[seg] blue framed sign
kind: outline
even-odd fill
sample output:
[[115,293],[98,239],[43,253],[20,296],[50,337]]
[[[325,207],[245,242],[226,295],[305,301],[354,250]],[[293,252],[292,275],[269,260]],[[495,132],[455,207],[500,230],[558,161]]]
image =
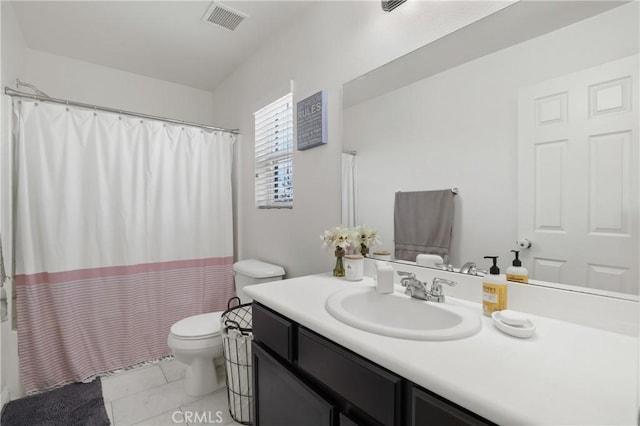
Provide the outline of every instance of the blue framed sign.
[[297,103],[297,150],[306,150],[327,143],[327,112],[326,91],[321,91]]

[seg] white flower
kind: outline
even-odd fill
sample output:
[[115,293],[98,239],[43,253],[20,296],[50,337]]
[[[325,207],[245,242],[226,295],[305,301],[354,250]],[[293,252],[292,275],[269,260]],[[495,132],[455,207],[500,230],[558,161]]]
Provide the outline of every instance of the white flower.
[[363,244],[368,247],[382,243],[378,238],[377,231],[371,228],[366,225],[361,225],[356,227],[354,231],[355,236],[354,239],[356,241],[356,245],[360,245]]
[[323,241],[323,247],[330,247],[335,248],[340,247],[344,249],[351,247],[352,242],[351,233],[348,228],[338,227],[332,228],[334,229],[324,231],[324,234],[320,236]]
[[320,237],[323,242],[323,247],[327,248],[328,247],[335,248],[339,247],[345,250],[351,248],[357,249],[363,245],[369,247],[382,243],[378,238],[377,231],[365,225],[361,225],[354,228],[336,227],[325,231]]

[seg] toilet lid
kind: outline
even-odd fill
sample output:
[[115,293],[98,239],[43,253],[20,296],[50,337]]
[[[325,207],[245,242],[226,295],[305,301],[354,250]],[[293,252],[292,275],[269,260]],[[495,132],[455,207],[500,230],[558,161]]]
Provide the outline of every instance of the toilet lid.
[[220,323],[222,312],[214,312],[210,313],[202,314],[185,318],[173,324],[170,331],[175,336],[183,338],[193,338],[216,335],[220,333]]

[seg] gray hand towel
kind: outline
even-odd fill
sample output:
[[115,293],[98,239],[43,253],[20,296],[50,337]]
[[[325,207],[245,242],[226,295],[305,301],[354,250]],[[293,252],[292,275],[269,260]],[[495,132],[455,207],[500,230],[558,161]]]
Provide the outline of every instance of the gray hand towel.
[[409,192],[396,192],[395,197],[394,215],[395,259],[415,261],[418,254],[432,254],[439,255],[448,263],[452,232],[454,207],[454,193],[449,189],[444,190]]

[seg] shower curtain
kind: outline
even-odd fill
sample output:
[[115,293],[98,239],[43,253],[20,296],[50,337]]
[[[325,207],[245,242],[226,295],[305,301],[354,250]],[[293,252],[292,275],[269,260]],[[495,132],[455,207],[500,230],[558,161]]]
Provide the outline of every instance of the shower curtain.
[[356,226],[357,214],[357,158],[355,153],[343,152],[341,157],[342,163],[341,187],[342,199],[341,210],[342,218],[341,223],[342,225],[350,228]]
[[90,378],[97,374],[170,355],[166,340],[171,325],[179,319],[196,314],[223,309],[234,291],[232,271],[233,255],[231,181],[232,152],[235,135],[109,113],[22,99],[14,99],[14,157],[15,279],[17,294],[19,357],[21,381],[27,393]]

